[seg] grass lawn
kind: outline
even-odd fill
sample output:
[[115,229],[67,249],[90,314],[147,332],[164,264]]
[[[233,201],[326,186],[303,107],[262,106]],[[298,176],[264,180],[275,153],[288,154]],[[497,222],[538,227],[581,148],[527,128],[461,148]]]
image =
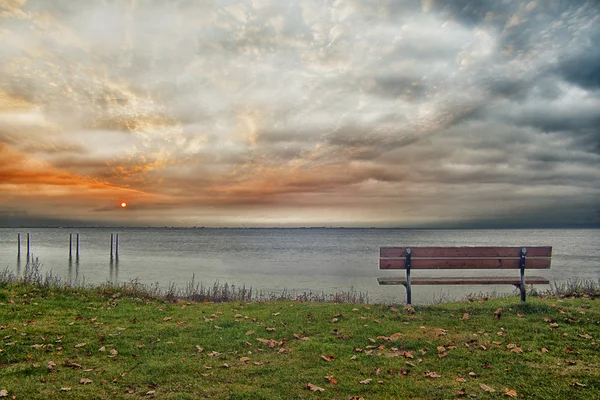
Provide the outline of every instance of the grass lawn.
[[584,298],[567,300],[530,298],[525,306],[516,298],[496,299],[409,308],[366,305],[292,302],[204,304],[128,298],[118,293],[96,289],[45,289],[30,285],[6,284],[0,287],[0,397],[23,399],[63,398],[68,399],[142,398],[179,399],[213,398],[226,399],[288,399],[303,398],[326,399],[399,399],[510,398],[543,399],[600,399],[600,303]]

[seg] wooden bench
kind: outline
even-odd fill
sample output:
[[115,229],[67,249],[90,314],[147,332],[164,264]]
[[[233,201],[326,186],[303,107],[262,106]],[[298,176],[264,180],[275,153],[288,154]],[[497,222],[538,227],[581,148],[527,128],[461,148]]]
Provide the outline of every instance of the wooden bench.
[[[379,277],[378,281],[380,285],[404,285],[407,293],[407,304],[411,305],[411,285],[471,285],[504,284],[513,285],[520,289],[522,303],[526,301],[525,284],[549,284],[549,280],[543,277],[533,276],[525,277],[525,269],[550,269],[552,247],[405,247],[380,247],[379,269],[403,269],[407,272],[405,277]],[[505,269],[520,269],[520,275],[514,277],[483,276],[461,277],[411,277],[412,269],[478,269],[482,270]]]

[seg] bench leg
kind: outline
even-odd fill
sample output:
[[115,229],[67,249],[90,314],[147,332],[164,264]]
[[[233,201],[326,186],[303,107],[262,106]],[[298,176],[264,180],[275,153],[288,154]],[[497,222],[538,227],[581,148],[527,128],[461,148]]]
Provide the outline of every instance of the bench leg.
[[520,293],[521,303],[525,303],[526,301],[526,285],[524,284],[514,284],[515,287],[519,289],[520,289]]
[[404,284],[404,286],[406,290],[407,305],[411,305],[411,287],[410,283],[406,283],[408,284]]

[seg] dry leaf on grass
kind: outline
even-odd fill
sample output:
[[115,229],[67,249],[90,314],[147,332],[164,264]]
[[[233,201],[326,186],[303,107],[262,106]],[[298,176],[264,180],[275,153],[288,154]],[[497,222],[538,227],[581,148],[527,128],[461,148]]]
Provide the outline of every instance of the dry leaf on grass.
[[373,379],[367,378],[369,379],[366,379],[362,381],[358,382],[361,384],[370,384],[372,380]]
[[77,348],[80,348],[85,346],[87,344],[85,343],[80,343],[78,344],[77,344],[73,347]]
[[479,385],[484,391],[489,392],[495,392],[495,389],[494,389],[489,386],[484,384],[481,384]]
[[0,397],[7,397],[8,395],[8,394],[7,390],[3,389],[1,390],[0,391]]
[[509,388],[504,388],[505,395],[509,396],[510,397],[517,397],[517,394],[515,390],[507,389]]
[[335,357],[328,355],[321,355],[321,358],[325,360],[326,361],[331,362],[335,360]]
[[592,336],[586,333],[587,334],[579,334],[578,336],[582,338],[588,339],[592,339]]
[[434,378],[439,378],[442,376],[437,373],[438,372],[432,371],[426,371],[424,374],[425,377]]
[[315,385],[311,383],[308,383],[305,387],[306,391],[307,390],[318,392],[324,392],[325,390],[325,389]]
[[325,380],[329,382],[329,383],[336,384],[338,383],[336,379],[331,375],[329,376],[325,376]]
[[89,384],[91,384],[93,381],[91,379],[87,378],[81,378],[79,382],[79,383],[84,385]]
[[459,383],[463,383],[466,382],[466,379],[465,379],[461,377],[457,377],[456,379],[455,377],[455,381]]
[[61,386],[60,391],[64,391],[67,392],[72,390],[72,388],[70,387],[62,387]]

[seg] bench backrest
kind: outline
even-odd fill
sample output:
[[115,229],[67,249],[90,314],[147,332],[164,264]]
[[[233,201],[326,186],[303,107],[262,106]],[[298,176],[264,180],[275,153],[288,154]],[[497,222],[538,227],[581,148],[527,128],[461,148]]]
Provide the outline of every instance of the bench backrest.
[[525,249],[524,258],[524,265],[526,269],[550,269],[552,247],[426,247],[408,247],[380,247],[380,269],[406,269],[407,254],[410,258],[410,269],[520,269],[523,249]]

